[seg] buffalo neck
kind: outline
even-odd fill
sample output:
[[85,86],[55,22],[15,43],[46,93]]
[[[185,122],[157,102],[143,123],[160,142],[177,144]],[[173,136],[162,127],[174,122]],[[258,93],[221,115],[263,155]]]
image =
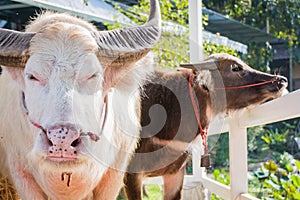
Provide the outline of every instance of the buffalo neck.
[[[194,110],[189,92],[189,73],[185,71],[168,73],[156,71],[156,72],[149,83],[145,85],[143,92],[142,109],[142,116],[141,123],[143,127],[142,136],[149,137],[154,135],[162,139],[175,139],[187,142],[192,141],[195,137],[200,132],[195,114],[195,112],[199,112],[201,124],[203,128],[207,128],[211,117],[210,106],[211,104],[209,94],[205,88],[193,84],[194,93],[193,97],[196,101],[198,106],[198,110]],[[159,110],[156,112],[149,113],[151,107],[156,104],[161,105],[163,110]],[[161,126],[161,129],[156,133],[152,132],[151,127],[158,127]],[[157,124],[151,124],[152,123],[159,123]]]

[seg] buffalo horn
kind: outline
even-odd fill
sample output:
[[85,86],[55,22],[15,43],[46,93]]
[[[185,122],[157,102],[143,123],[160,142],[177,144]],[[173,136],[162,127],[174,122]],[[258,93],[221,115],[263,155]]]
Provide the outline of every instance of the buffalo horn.
[[24,69],[27,60],[29,56],[28,54],[28,50],[32,37],[36,34],[34,33],[26,33],[5,29],[0,29],[0,65],[2,65],[10,67],[23,67]]
[[161,28],[161,24],[160,9],[159,5],[158,0],[151,0],[150,15],[147,22],[141,26],[128,28],[124,28],[107,31],[100,31],[94,34],[98,45],[100,61],[103,64],[107,66],[117,66],[127,64],[129,64],[138,60],[147,54],[151,50],[158,40],[160,36]]
[[207,60],[209,61],[203,61],[198,63],[192,64],[180,64],[180,67],[195,70],[193,71],[208,70],[217,70],[218,68],[218,64],[217,62],[212,60]]

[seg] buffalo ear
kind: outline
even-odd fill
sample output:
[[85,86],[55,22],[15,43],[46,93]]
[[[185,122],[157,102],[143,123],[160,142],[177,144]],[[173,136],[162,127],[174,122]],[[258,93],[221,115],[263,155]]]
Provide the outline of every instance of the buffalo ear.
[[104,90],[108,90],[110,88],[115,88],[118,84],[122,78],[122,77],[126,76],[126,69],[129,69],[129,66],[125,68],[121,67],[106,67],[104,71],[104,79],[103,86]]
[[180,67],[183,68],[187,69],[191,69],[195,75],[195,84],[197,84],[200,86],[205,88],[210,91],[213,91],[215,83],[214,82],[212,73],[216,72],[218,69],[219,62],[218,61],[213,59],[214,60],[205,60],[201,62],[193,64],[180,64]]
[[145,57],[134,63],[125,63],[122,65],[108,66],[104,68],[104,80],[103,85],[104,91],[105,91],[111,88],[116,88],[122,90],[131,90],[130,86],[134,86],[134,87],[138,84],[143,84],[143,80],[144,82],[152,71],[153,73],[153,61],[154,63],[153,53],[149,52]]
[[199,70],[194,72],[196,73],[195,77],[195,83],[200,86],[205,88],[209,91],[213,91],[214,90],[214,86],[215,84],[213,79],[212,72],[209,70],[201,70],[199,71]]

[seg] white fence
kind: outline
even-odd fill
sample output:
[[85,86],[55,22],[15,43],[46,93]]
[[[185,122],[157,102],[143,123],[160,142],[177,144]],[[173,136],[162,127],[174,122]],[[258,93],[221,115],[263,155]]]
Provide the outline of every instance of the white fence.
[[[222,133],[229,132],[229,146],[230,168],[230,186],[227,186],[213,180],[206,176],[204,169],[200,168],[200,152],[193,152],[193,175],[185,175],[184,185],[199,185],[200,183],[211,192],[216,194],[226,200],[230,199],[235,200],[251,200],[258,199],[248,194],[248,183],[247,174],[248,170],[247,157],[247,128],[251,127],[285,120],[300,117],[300,89],[284,96],[251,109],[235,113],[234,115],[221,120],[214,120],[210,126],[209,135],[213,135]],[[145,183],[151,183],[162,184],[162,178],[156,178],[148,179]]]

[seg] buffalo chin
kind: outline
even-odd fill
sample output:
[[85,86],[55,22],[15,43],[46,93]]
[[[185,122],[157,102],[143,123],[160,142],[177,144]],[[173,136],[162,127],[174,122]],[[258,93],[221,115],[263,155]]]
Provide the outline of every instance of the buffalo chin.
[[[84,160],[66,161],[62,162],[47,159],[43,161],[39,161],[39,169],[37,170],[33,169],[32,172],[36,181],[50,199],[71,199],[75,197],[79,199],[83,199],[90,195],[101,179],[101,178],[107,169],[108,168],[104,166],[100,166],[96,161]],[[87,173],[89,174],[87,177]]]

